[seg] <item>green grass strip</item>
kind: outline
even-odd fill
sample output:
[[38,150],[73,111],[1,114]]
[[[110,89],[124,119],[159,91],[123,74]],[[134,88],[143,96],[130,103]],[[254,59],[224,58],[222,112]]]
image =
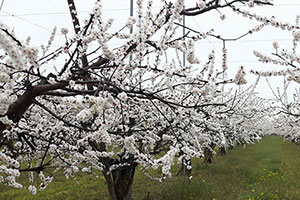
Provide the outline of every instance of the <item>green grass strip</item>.
[[[233,150],[228,150],[226,156],[216,156],[214,164],[203,164],[201,159],[193,160],[192,180],[190,182],[186,176],[174,176],[161,183],[156,181],[151,180],[138,170],[135,179],[133,189],[133,197],[137,200],[271,200],[275,199],[284,200],[300,200],[300,151],[299,146],[288,142],[284,142],[281,137],[273,136],[267,136],[260,142],[256,144],[238,147]],[[75,200],[79,199],[94,200],[108,200],[109,198],[104,178],[100,175],[98,178],[80,173],[76,181],[59,176],[56,176],[54,180],[45,191],[39,192],[34,197],[25,189],[17,190],[6,186],[0,185],[0,200],[29,200],[33,199],[50,200]],[[175,175],[180,166],[175,166],[173,173]]]

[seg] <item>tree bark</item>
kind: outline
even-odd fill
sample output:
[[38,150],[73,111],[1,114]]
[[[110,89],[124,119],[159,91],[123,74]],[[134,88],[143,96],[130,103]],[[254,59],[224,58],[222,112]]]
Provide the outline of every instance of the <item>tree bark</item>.
[[109,174],[103,173],[104,176],[106,180],[111,200],[131,200],[132,198],[132,185],[134,177],[136,166],[136,165],[132,166],[127,166],[119,168],[114,170]]
[[226,151],[225,146],[220,146],[222,147],[219,147],[218,151],[218,155],[222,156],[226,155]]
[[44,94],[42,93],[52,91],[54,90],[61,89],[67,86],[69,82],[60,82],[53,84],[48,84],[50,83],[35,86],[31,86],[27,88],[25,92],[17,98],[17,100],[10,105],[5,115],[11,120],[15,122],[18,122],[29,107],[33,104],[33,100],[38,96]]
[[202,162],[207,163],[213,163],[214,159],[213,155],[213,151],[211,150],[213,150],[215,146],[216,145],[212,144],[211,143],[210,148],[205,147],[204,150],[204,161]]

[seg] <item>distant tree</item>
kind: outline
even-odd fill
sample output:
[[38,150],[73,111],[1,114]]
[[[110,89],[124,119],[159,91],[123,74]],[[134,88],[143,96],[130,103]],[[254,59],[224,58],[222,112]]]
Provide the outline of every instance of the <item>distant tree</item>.
[[[300,83],[300,73],[299,75],[300,67],[300,58],[299,53],[300,29],[299,22],[300,16],[296,16],[296,21],[294,25],[292,25],[285,23],[278,23],[274,24],[284,30],[290,30],[292,37],[292,43],[291,48],[287,49],[281,48],[279,43],[275,41],[273,43],[274,52],[270,55],[266,55],[258,51],[259,50],[254,51],[255,56],[263,63],[276,65],[281,66],[281,70],[263,71],[253,71],[251,72],[261,77],[265,77],[269,86],[273,93],[275,101],[273,102],[276,109],[274,113],[273,123],[273,127],[276,132],[274,133],[284,137],[285,138],[298,144],[300,143],[299,127],[300,107],[300,91],[297,89],[295,89],[294,93],[289,93],[288,89],[291,82]],[[278,88],[276,89],[270,84],[269,79],[273,77],[279,77],[283,77],[282,91]]]

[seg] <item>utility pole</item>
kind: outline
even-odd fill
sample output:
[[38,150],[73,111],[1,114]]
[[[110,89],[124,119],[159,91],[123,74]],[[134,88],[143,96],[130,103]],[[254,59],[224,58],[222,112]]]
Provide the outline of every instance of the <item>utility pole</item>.
[[[130,0],[130,15],[132,18],[133,14],[133,0]],[[133,24],[130,29],[130,34],[134,33],[133,32]],[[132,55],[130,55],[129,61],[130,63],[132,59]]]
[[[185,35],[185,15],[183,15],[183,38]],[[185,53],[183,51],[183,65],[184,67],[186,63],[185,59],[186,61],[185,57]],[[185,9],[185,6],[183,6],[183,9]],[[182,39],[185,40],[185,38]]]
[[2,2],[0,6],[0,12],[2,8],[4,3],[4,0],[2,0]]
[[[133,14],[133,0],[130,0],[130,15],[132,18]],[[134,33],[133,32],[133,25],[130,29],[130,34]]]

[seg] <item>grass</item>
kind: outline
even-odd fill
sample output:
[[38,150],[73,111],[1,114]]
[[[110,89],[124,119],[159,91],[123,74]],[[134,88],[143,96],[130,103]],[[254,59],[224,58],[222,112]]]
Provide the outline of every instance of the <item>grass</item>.
[[[298,170],[300,165],[300,155],[299,146],[288,142],[284,142],[280,137],[274,136],[267,136],[259,143],[252,145],[248,145],[245,149],[241,146],[227,152],[227,156],[216,156],[214,164],[203,164],[201,160],[193,160],[192,180],[190,182],[186,176],[174,176],[161,183],[150,179],[137,170],[133,187],[133,196],[135,200],[260,200],[269,200],[273,199],[288,200],[296,200],[300,199],[300,170]],[[30,195],[27,189],[16,190],[7,186],[0,185],[0,200],[21,200],[41,199],[62,200],[80,199],[103,200],[109,199],[104,177],[100,176],[98,178],[80,173],[77,177],[77,182],[71,179],[66,179],[61,176],[55,177],[55,181],[51,183],[47,189],[34,196]],[[174,173],[179,169],[179,166],[175,166]]]

